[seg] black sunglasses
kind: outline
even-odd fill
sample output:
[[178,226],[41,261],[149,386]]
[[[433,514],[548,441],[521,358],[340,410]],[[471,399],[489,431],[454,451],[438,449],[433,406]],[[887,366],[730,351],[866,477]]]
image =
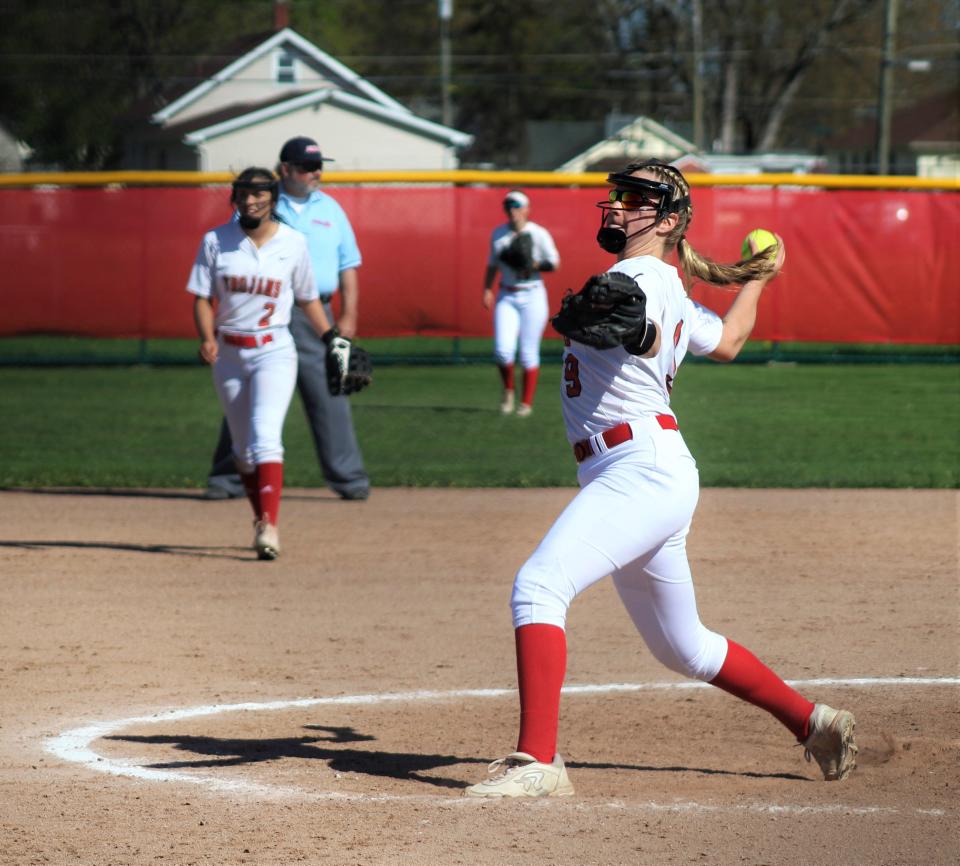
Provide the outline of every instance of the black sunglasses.
[[306,161],[302,162],[290,163],[296,170],[302,173],[308,173],[317,171],[322,168],[322,161]]
[[609,203],[620,202],[626,207],[635,207],[650,206],[655,207],[659,204],[660,198],[645,192],[639,192],[634,190],[616,189],[611,189],[608,193],[608,199]]

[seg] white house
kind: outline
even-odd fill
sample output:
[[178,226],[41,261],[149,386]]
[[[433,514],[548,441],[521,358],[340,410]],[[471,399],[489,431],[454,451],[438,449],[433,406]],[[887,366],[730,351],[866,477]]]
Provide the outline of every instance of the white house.
[[17,140],[1,122],[0,124],[0,172],[19,172],[23,170],[24,162],[32,151],[22,142]]
[[648,158],[659,158],[666,162],[671,162],[687,154],[698,152],[695,144],[646,116],[638,116],[618,127],[610,134],[556,168],[556,172],[573,173],[600,171],[621,167],[627,163]]
[[806,173],[824,170],[827,164],[824,157],[800,153],[771,153],[740,155],[706,153],[698,150],[694,143],[668,128],[645,116],[639,116],[624,122],[622,117],[614,116],[608,119],[608,135],[559,166],[555,171],[575,173],[616,170],[631,162],[654,158],[675,164],[684,172],[723,174],[756,174],[773,172]]
[[284,27],[157,111],[127,136],[124,164],[126,168],[171,170],[236,171],[251,165],[274,166],[283,141],[300,134],[317,139],[325,156],[333,157],[332,170],[448,170],[459,166],[458,151],[472,143],[474,137],[418,116],[288,27]]

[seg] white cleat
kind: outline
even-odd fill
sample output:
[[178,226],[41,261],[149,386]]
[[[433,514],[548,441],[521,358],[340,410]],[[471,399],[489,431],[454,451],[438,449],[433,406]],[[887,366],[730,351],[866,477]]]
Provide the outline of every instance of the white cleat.
[[259,560],[274,560],[279,556],[280,550],[278,532],[275,526],[264,521],[257,521],[255,524],[255,535],[254,546]]
[[529,417],[532,413],[532,408],[529,404],[521,403],[517,408],[516,413],[517,417]]
[[516,752],[491,763],[488,768],[489,778],[464,790],[465,797],[498,799],[507,798],[570,796],[575,792],[569,780],[562,757],[558,753],[551,764],[539,762],[529,754]]
[[511,414],[514,410],[515,396],[513,391],[504,391],[500,407],[500,412],[503,414]]
[[810,732],[804,744],[806,761],[815,759],[819,765],[826,781],[844,780],[855,767],[858,749],[854,741],[855,718],[852,713],[844,710],[836,710],[824,704],[817,703],[810,718]]

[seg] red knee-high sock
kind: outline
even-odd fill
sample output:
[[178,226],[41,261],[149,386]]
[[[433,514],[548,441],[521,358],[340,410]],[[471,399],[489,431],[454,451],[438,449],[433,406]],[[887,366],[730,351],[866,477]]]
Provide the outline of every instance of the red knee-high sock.
[[514,364],[497,364],[500,373],[503,385],[504,391],[511,391],[515,388],[514,369]]
[[529,754],[541,762],[551,763],[556,752],[560,695],[565,673],[567,653],[565,631],[557,626],[544,624],[530,624],[516,629],[515,634],[521,714],[517,751]]
[[261,511],[261,519],[275,526],[278,522],[279,509],[283,483],[283,464],[278,462],[258,464],[256,468],[257,472],[257,481]]
[[532,405],[537,385],[539,374],[539,367],[523,369],[523,389],[522,403],[528,405]]
[[804,741],[808,735],[808,724],[814,705],[787,684],[748,650],[727,638],[728,648],[727,655],[720,672],[710,683],[769,712],[790,730],[799,741]]
[[245,491],[255,514],[255,518],[259,521],[262,517],[257,477],[256,471],[240,475]]

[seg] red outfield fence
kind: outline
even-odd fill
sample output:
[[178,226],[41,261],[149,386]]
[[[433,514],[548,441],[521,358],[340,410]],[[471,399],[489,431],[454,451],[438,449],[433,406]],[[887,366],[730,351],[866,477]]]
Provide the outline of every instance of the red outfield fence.
[[[733,186],[728,179],[707,176],[705,183],[724,183],[693,189],[694,218],[688,238],[697,250],[724,263],[737,260],[744,234],[759,226],[781,233],[787,247],[786,269],[762,297],[755,340],[929,344],[960,344],[960,197],[956,183],[940,189],[832,189],[808,185],[814,178],[793,178],[791,186]],[[6,275],[0,336],[36,333],[105,337],[193,337],[192,300],[183,289],[203,232],[230,217],[227,187],[15,187],[8,176],[0,186],[0,250]],[[561,254],[561,270],[546,277],[552,311],[567,287],[579,287],[589,274],[606,269],[613,260],[594,244],[600,211],[592,206],[602,197],[603,175],[576,176],[591,186],[534,188],[539,184],[566,182],[556,177],[483,174],[488,187],[439,185],[332,186],[348,177],[327,176],[327,189],[342,204],[353,223],[364,260],[360,274],[362,336],[490,336],[492,315],[479,304],[490,230],[503,220],[501,205],[506,186],[526,188],[532,200],[531,218],[551,230]],[[732,293],[697,285],[693,296],[722,313],[730,303]]]

